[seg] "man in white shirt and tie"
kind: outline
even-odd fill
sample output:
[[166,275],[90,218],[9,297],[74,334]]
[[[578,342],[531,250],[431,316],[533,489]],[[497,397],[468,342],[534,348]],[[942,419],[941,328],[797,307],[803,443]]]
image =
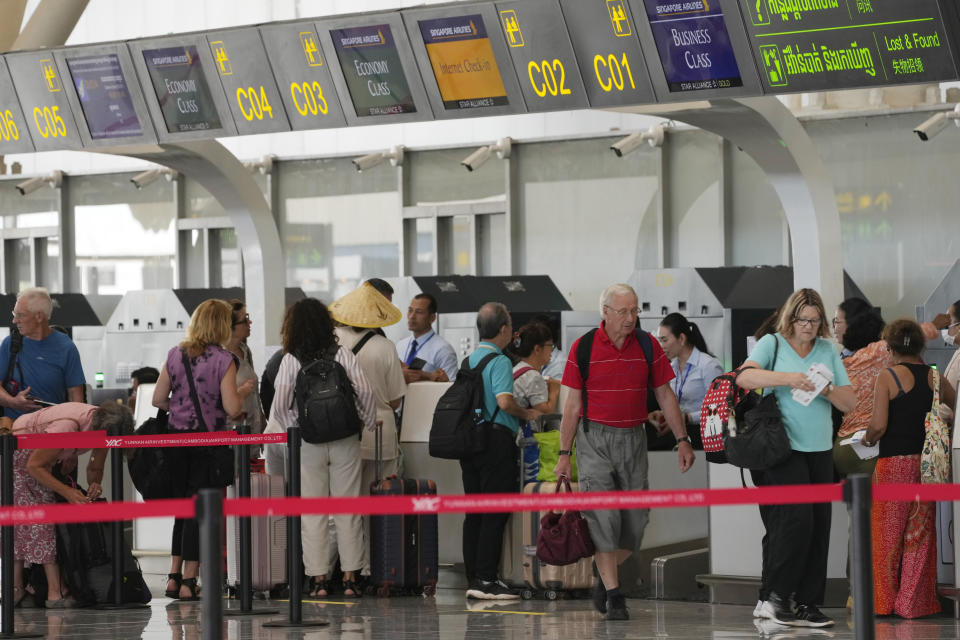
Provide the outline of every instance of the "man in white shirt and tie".
[[436,319],[437,309],[436,299],[430,293],[421,293],[414,296],[409,305],[407,315],[408,328],[413,334],[397,343],[397,352],[402,364],[404,377],[407,383],[419,381],[433,381],[442,382],[455,380],[458,369],[456,353],[451,345],[433,331],[432,326]]

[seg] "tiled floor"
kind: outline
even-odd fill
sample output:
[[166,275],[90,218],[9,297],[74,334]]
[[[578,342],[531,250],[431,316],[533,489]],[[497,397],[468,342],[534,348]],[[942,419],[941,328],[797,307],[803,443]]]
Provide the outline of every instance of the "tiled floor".
[[[224,638],[229,640],[270,639],[418,640],[437,638],[464,640],[609,639],[613,640],[669,638],[674,640],[756,638],[767,640],[787,640],[795,638],[855,638],[846,610],[827,610],[837,621],[836,627],[826,630],[803,630],[774,626],[758,627],[751,618],[750,607],[642,600],[629,600],[631,621],[606,623],[592,609],[589,600],[544,601],[538,600],[500,604],[465,602],[462,591],[441,589],[436,598],[370,598],[347,602],[335,600],[304,604],[304,619],[327,619],[330,626],[310,629],[262,629],[263,622],[285,616],[287,603],[271,603],[281,610],[281,616],[225,619]],[[16,610],[16,630],[42,632],[47,640],[124,640],[143,639],[201,640],[200,603],[177,602],[157,597],[149,608],[139,610],[101,611],[88,609],[59,611]],[[925,640],[960,637],[960,624],[946,616],[914,621],[878,618],[875,631],[877,640]],[[263,607],[268,603],[258,600],[254,606]]]

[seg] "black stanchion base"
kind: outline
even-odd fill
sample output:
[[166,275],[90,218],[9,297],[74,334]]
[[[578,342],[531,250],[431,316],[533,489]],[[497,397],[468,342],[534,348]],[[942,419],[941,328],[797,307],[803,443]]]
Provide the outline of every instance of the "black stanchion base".
[[285,620],[281,620],[279,621],[273,621],[262,624],[261,626],[265,628],[289,628],[312,627],[322,627],[329,626],[329,621],[323,620],[306,620],[299,622],[292,622]]
[[253,609],[245,611],[242,609],[232,609],[224,608],[221,614],[225,617],[259,616],[266,615],[275,615],[279,613],[279,609]]
[[97,610],[114,610],[145,609],[150,609],[150,604],[134,603],[123,603],[119,604],[111,603],[96,604],[93,608]]

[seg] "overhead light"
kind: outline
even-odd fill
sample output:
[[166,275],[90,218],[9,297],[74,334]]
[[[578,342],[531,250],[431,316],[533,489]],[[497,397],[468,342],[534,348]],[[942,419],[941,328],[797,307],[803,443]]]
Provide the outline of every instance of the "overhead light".
[[460,163],[467,171],[471,172],[477,169],[481,166],[495,153],[499,159],[509,158],[511,153],[512,145],[512,138],[505,137],[490,145],[480,147],[472,153]]
[[394,146],[389,152],[377,152],[365,155],[352,160],[358,172],[371,169],[388,160],[389,160],[391,165],[395,167],[403,165],[404,149],[402,145]]
[[156,181],[162,177],[171,182],[177,173],[174,170],[166,168],[167,169],[153,169],[145,171],[134,176],[130,179],[131,183],[139,190],[143,189]]
[[259,173],[262,175],[272,172],[274,162],[277,157],[271,154],[266,154],[256,161],[243,162],[244,167],[253,173]]
[[612,144],[610,148],[615,153],[617,157],[622,157],[637,150],[642,146],[645,141],[652,148],[663,146],[665,128],[661,123],[650,127],[647,131],[634,133]]
[[939,111],[912,130],[917,134],[921,141],[928,141],[934,137],[946,128],[948,123],[952,120],[956,126],[960,127],[960,104],[957,104],[952,111]]
[[62,181],[64,173],[58,169],[45,176],[40,176],[29,179],[16,185],[16,189],[24,196],[33,192],[45,185],[49,185],[52,188],[58,188],[62,185]]

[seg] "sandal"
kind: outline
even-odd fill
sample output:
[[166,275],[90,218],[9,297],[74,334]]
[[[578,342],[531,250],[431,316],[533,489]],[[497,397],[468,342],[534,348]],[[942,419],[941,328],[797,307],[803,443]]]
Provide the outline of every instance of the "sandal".
[[330,581],[326,579],[321,579],[311,576],[308,583],[308,597],[318,598],[329,597],[331,589]]
[[178,599],[183,578],[181,573],[171,573],[167,575],[168,582],[173,581],[176,585],[174,589],[165,589],[165,597],[173,599]]
[[349,598],[361,598],[361,593],[360,589],[355,581],[347,580],[343,580],[343,593],[344,597]]
[[200,600],[199,592],[200,590],[197,585],[197,578],[183,578],[181,581],[181,588],[186,587],[189,591],[191,595],[187,597],[179,596],[179,591],[177,599],[181,601],[196,601]]

